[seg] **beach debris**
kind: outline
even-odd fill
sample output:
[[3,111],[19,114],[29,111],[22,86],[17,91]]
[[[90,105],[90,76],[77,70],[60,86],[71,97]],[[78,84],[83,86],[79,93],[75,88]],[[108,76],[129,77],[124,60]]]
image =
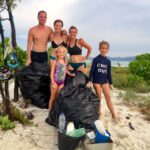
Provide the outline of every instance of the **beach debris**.
[[33,111],[28,111],[30,112],[25,112],[25,114],[29,120],[32,120],[34,118]]
[[130,119],[130,117],[126,116],[126,119]]
[[2,116],[6,115],[4,112],[0,111],[0,116]]
[[131,122],[128,123],[130,124],[128,124],[130,128],[130,129],[135,130],[135,128],[133,127]]

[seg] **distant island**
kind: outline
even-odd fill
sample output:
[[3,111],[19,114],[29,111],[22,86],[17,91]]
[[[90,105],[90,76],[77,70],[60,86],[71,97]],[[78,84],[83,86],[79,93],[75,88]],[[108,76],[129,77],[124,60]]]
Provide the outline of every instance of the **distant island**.
[[[125,57],[108,57],[110,56],[106,57],[112,61],[128,61],[130,62],[136,59],[134,58],[137,56]],[[89,60],[92,61],[93,59],[93,57],[90,57]]]
[[[126,57],[108,57],[110,56],[106,57],[110,60],[111,60],[112,66],[115,66],[113,67],[119,66],[128,67],[129,63],[132,61],[134,61],[136,56]],[[88,64],[91,64],[93,59],[93,57],[90,57],[87,61]]]
[[129,57],[108,57],[110,60],[115,61],[131,61],[135,60],[135,57],[137,56],[133,56]]

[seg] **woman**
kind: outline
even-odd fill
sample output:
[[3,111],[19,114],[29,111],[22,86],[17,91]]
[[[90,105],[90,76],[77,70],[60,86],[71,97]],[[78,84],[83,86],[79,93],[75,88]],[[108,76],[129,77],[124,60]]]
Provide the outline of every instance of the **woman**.
[[[87,72],[85,60],[89,58],[89,57],[92,49],[90,45],[88,44],[82,39],[81,38],[79,39],[75,38],[77,37],[77,28],[73,26],[72,25],[69,29],[69,35],[68,50],[69,55],[70,53],[70,58],[71,62],[69,63],[68,70],[75,70],[83,72],[85,75]],[[82,56],[82,47],[86,48],[87,49],[87,53],[85,57]]]
[[50,57],[51,62],[51,66],[54,60],[55,62],[56,58],[56,54],[55,49],[60,46],[62,46],[66,47],[67,45],[67,35],[61,34],[64,32],[62,31],[63,25],[63,21],[59,19],[58,19],[54,21],[54,32],[52,36],[50,37],[51,39],[51,46],[53,50]]

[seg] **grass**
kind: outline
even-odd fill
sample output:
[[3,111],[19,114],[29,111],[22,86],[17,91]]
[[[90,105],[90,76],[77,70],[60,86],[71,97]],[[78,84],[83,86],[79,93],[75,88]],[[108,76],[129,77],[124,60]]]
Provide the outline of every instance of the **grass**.
[[147,94],[142,94],[136,93],[133,91],[126,91],[125,94],[121,93],[120,92],[119,96],[122,97],[124,102],[130,106],[134,107],[135,108],[139,111],[145,115],[145,119],[150,121],[150,108],[149,110],[150,106],[150,96]]
[[[141,77],[139,77],[135,75],[130,74],[129,69],[126,67],[113,67],[112,70],[113,83],[114,87],[115,87],[122,90],[126,91],[125,94],[121,93],[120,92],[119,96],[122,97],[125,103],[136,108],[146,116],[146,119],[150,121],[150,96],[148,96],[149,91],[150,93],[150,87],[148,83]],[[147,94],[145,94],[146,92]]]
[[[33,125],[33,123],[28,119],[26,115],[22,113],[19,109],[11,105],[11,112],[15,121],[19,121],[22,125]],[[4,113],[2,113],[4,114],[0,116],[1,117],[0,120],[1,118],[0,127],[2,127],[2,129],[8,129],[6,128],[10,129],[14,127],[16,126],[14,126],[15,122],[10,122],[7,115]],[[2,108],[2,104],[0,104],[0,112],[3,112]]]
[[112,69],[112,73],[113,83],[114,87],[124,90],[131,90],[135,92],[144,93],[150,92],[150,86],[144,79],[144,78],[134,75],[130,73],[128,68],[126,67],[113,67]]

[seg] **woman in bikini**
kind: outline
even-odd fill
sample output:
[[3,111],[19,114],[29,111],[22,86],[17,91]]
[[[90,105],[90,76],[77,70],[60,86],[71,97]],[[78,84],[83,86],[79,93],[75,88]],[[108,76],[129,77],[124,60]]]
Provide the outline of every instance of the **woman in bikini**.
[[[72,25],[69,29],[69,37],[68,48],[68,52],[70,55],[70,60],[71,60],[68,66],[68,70],[75,70],[83,72],[85,74],[87,73],[86,62],[85,62],[89,57],[91,53],[91,51],[92,49],[90,45],[86,43],[83,39],[77,39],[77,28],[73,26]],[[87,49],[87,53],[85,57],[82,56],[82,47],[86,48]]]
[[59,19],[58,19],[54,21],[54,32],[52,36],[50,37],[51,41],[52,52],[50,58],[49,56],[51,66],[56,59],[56,53],[55,49],[59,47],[59,46],[63,46],[66,47],[67,45],[67,35],[62,34],[63,32],[62,27],[63,29],[63,21]]

